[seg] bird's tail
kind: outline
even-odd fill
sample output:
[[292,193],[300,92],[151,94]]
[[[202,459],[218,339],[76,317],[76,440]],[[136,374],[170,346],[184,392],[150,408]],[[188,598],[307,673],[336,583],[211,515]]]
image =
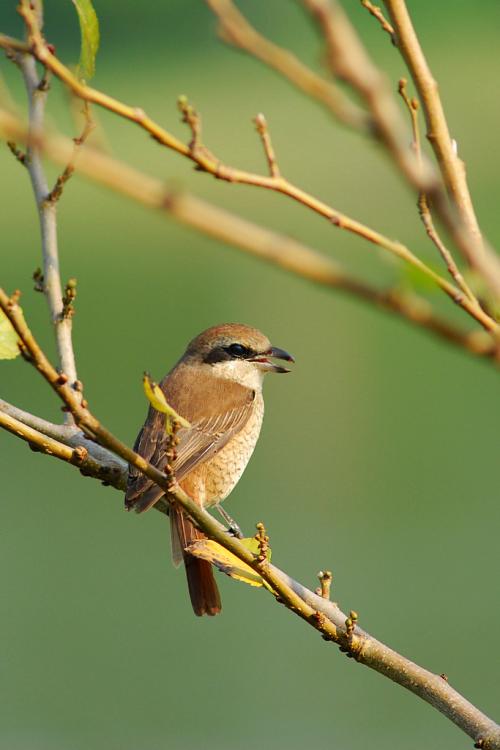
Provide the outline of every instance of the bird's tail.
[[194,612],[197,616],[207,615],[212,616],[220,613],[222,608],[219,590],[216,583],[211,564],[188,553],[185,549],[194,541],[205,538],[202,532],[196,528],[180,507],[172,503],[170,510],[170,515],[172,546],[172,552],[174,564],[179,565],[182,560],[185,567],[190,597]]

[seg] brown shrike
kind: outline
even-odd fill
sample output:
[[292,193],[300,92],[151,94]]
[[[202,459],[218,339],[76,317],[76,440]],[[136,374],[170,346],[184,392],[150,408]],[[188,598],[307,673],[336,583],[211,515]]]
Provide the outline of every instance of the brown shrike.
[[[203,508],[218,506],[230,493],[240,478],[251,456],[259,436],[264,412],[262,389],[264,375],[268,372],[285,373],[289,370],[270,361],[270,357],[293,362],[293,357],[283,350],[273,347],[267,337],[258,330],[241,324],[225,324],[207,329],[190,342],[183,356],[161,382],[160,386],[169,404],[190,423],[190,428],[179,428],[176,456],[172,466],[178,485]],[[196,615],[215,615],[221,611],[221,600],[210,563],[193,556],[186,550],[191,543],[205,537],[175,502],[170,509],[173,564],[184,562],[192,605]],[[168,444],[164,415],[150,407],[146,421],[136,440],[134,449],[155,466],[164,471]],[[134,468],[130,466],[125,503],[127,508],[142,512],[153,506],[164,494],[161,488]]]

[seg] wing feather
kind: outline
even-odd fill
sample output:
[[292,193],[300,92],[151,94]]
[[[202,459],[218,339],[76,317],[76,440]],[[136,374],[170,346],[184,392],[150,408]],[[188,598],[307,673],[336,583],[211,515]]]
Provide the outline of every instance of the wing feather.
[[[191,427],[179,429],[178,436],[177,455],[173,467],[176,479],[180,482],[201,464],[211,459],[244,427],[251,415],[255,392],[236,383],[219,383],[216,378],[203,378],[181,371],[182,378],[179,382],[179,366],[160,384],[170,404],[183,416],[191,422]],[[164,468],[168,443],[164,425],[164,415],[150,407],[146,421],[135,442],[134,450],[160,469]],[[139,511],[148,509],[163,495],[162,490],[134,467],[130,467],[125,502],[127,507],[134,507]],[[216,402],[222,407],[220,413],[203,414]]]

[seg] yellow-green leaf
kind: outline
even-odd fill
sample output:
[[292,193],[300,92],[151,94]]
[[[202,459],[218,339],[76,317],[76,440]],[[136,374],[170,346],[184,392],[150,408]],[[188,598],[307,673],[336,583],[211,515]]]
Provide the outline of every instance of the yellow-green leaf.
[[18,343],[18,337],[10,322],[1,309],[0,311],[0,359],[13,359],[20,354]]
[[[239,540],[241,544],[243,544],[253,555],[258,556],[260,552],[260,548],[259,541],[254,537],[250,537],[248,538],[243,538]],[[271,559],[271,549],[272,548],[268,547],[266,555],[267,560],[270,561]]]
[[91,0],[72,0],[78,14],[81,36],[81,48],[79,66],[79,76],[86,80],[90,80],[93,76],[95,72],[95,60],[100,41],[99,24],[98,19]]
[[143,377],[143,385],[145,394],[152,406],[158,411],[166,415],[166,430],[170,433],[170,421],[174,420],[181,426],[187,428],[191,427],[190,423],[175,411],[168,403],[162,390],[150,377],[146,372]]
[[[213,540],[205,539],[194,541],[187,549],[190,553],[213,564],[220,570],[232,578],[240,581],[255,587],[263,587],[270,588],[260,575],[230,552]],[[255,540],[252,538],[240,540],[244,545],[251,549]],[[254,551],[258,552],[258,548]]]

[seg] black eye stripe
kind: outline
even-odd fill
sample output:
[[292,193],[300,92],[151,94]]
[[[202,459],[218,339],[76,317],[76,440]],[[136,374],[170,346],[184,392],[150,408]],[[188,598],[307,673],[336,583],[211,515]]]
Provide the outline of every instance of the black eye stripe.
[[215,364],[219,362],[237,359],[249,359],[257,353],[250,348],[238,343],[234,343],[226,346],[218,346],[209,351],[204,358],[204,361],[209,364]]
[[252,356],[253,352],[252,350],[239,343],[234,343],[224,348],[231,357],[236,358],[246,358]]

